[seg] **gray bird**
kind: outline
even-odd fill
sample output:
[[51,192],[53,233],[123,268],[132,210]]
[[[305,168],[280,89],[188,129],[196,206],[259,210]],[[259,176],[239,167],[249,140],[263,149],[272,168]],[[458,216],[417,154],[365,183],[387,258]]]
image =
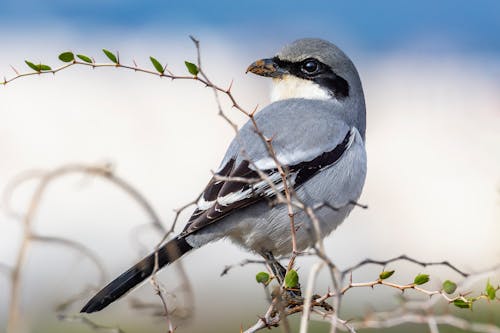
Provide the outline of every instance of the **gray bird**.
[[[296,199],[309,206],[321,207],[314,211],[320,222],[321,238],[325,237],[341,223],[353,208],[352,202],[358,199],[362,190],[366,173],[365,129],[366,125],[365,104],[361,82],[354,64],[338,47],[326,41],[318,39],[300,39],[286,46],[273,58],[259,60],[250,65],[247,71],[273,79],[272,102],[254,116],[259,129],[266,137],[273,137],[272,145],[278,160],[288,171],[287,181],[294,190]],[[230,145],[216,173],[219,177],[211,178],[198,202],[196,209],[182,232],[157,251],[158,265],[162,267],[176,260],[189,251],[222,238],[228,238],[249,251],[259,254],[273,263],[275,273],[282,275],[284,270],[274,258],[292,253],[290,221],[286,204],[269,205],[276,197],[276,191],[284,191],[284,185],[275,163],[251,122],[247,122],[240,130]],[[103,309],[126,293],[153,273],[155,258],[154,252],[122,274],[97,293],[80,311],[90,313]],[[303,250],[314,244],[311,223],[304,211],[298,210],[295,216],[297,250]],[[242,178],[258,180],[252,183],[239,180]],[[267,175],[263,180],[257,169]]]

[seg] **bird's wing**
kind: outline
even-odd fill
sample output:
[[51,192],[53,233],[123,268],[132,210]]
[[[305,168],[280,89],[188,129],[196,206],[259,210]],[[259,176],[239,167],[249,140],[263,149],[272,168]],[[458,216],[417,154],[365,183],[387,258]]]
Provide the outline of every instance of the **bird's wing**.
[[[184,237],[213,223],[227,216],[240,209],[262,200],[270,200],[275,197],[277,191],[284,192],[284,184],[281,176],[276,168],[260,169],[267,176],[262,178],[254,168],[254,165],[268,165],[267,161],[262,164],[260,160],[254,161],[253,166],[247,159],[240,160],[234,157],[229,158],[208,184],[198,202],[198,206],[180,236]],[[288,170],[288,184],[296,189],[309,179],[322,170],[336,163],[353,142],[357,130],[351,127],[334,148],[316,155],[306,160],[298,161],[283,166]]]

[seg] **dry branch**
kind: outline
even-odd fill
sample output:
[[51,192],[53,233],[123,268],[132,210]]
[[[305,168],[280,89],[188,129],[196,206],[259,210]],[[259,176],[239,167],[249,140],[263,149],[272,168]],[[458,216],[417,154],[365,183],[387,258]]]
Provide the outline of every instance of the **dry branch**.
[[[11,271],[11,293],[9,307],[9,316],[7,326],[7,332],[16,332],[20,316],[21,273],[29,246],[32,242],[36,241],[60,245],[74,249],[86,256],[94,262],[100,273],[100,284],[104,283],[104,269],[97,256],[84,246],[74,241],[54,236],[38,235],[33,232],[33,222],[42,199],[46,193],[48,187],[54,180],[70,174],[80,174],[97,177],[106,180],[126,193],[143,208],[144,212],[149,216],[150,222],[156,229],[165,231],[157,214],[144,196],[136,189],[125,180],[115,175],[109,165],[98,166],[77,164],[63,166],[50,171],[36,171],[23,174],[23,177],[19,177],[9,184],[4,194],[4,202],[9,212],[13,212],[10,202],[13,193],[18,186],[28,180],[38,179],[38,184],[30,200],[29,207],[26,214],[14,214],[22,219],[22,225],[24,230],[21,245],[17,257],[16,262]],[[189,285],[188,279],[185,284]],[[178,265],[179,269],[183,266]]]

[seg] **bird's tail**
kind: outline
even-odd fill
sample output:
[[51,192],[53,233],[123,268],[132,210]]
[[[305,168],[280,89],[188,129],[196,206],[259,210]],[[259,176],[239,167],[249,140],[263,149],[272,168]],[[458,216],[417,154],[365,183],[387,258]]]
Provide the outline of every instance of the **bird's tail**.
[[152,274],[155,266],[155,257],[157,252],[158,260],[158,269],[168,264],[173,262],[193,248],[188,244],[184,238],[175,237],[157,251],[149,255],[115,279],[96,294],[81,310],[82,313],[91,313],[101,310],[125,294],[147,278]]

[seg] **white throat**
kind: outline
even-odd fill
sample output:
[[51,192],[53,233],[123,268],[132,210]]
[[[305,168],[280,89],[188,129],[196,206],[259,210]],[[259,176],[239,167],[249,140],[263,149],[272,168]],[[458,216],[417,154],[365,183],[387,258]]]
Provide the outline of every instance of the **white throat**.
[[286,75],[281,78],[277,78],[273,79],[273,84],[271,92],[271,101],[274,102],[280,100],[292,98],[299,98],[314,99],[327,100],[332,98],[328,91],[320,86],[320,85],[312,81],[303,79],[290,75]]

